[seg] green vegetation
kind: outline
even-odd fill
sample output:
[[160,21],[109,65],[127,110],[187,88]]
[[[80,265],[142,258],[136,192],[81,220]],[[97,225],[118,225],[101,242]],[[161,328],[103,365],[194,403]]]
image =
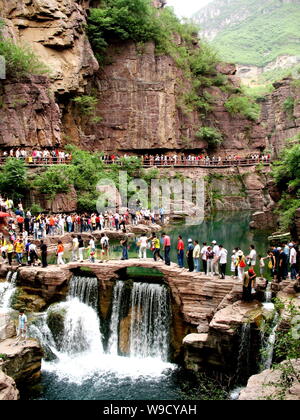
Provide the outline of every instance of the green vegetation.
[[233,95],[223,104],[228,112],[234,115],[238,114],[242,115],[247,118],[254,121],[258,120],[260,113],[260,107],[254,100],[249,97],[240,95]]
[[291,96],[290,96],[284,101],[283,106],[285,112],[291,120],[292,116],[293,118],[295,103],[295,98]]
[[270,386],[275,387],[275,392],[268,398],[279,400],[285,399],[287,390],[294,384],[300,383],[300,372],[295,369],[293,361],[300,358],[299,322],[300,316],[300,311],[292,298],[287,301],[283,301],[279,299],[275,299],[275,308],[279,315],[279,319],[278,321],[280,326],[277,330],[274,348],[274,358],[275,362],[272,366],[272,369],[280,372],[280,382],[270,383],[265,386]]
[[28,185],[27,170],[24,163],[20,160],[13,158],[8,158],[5,163],[0,169],[0,191],[14,200],[17,200],[24,196],[24,195],[28,189]]
[[[219,52],[222,58],[227,61],[249,65],[255,65],[261,67],[273,61],[280,55],[288,55],[297,56],[300,54],[299,31],[300,9],[298,3],[286,4],[279,0],[265,0],[258,2],[255,0],[232,0],[221,6],[217,7],[222,10],[219,15],[212,18],[203,23],[204,30],[211,29],[222,28],[212,42]],[[227,19],[232,22],[228,25],[222,26]],[[194,20],[197,22],[197,15]]]
[[4,38],[1,28],[4,26],[3,21],[0,20],[0,55],[5,58],[6,68],[6,78],[21,78],[33,74],[45,74],[49,72],[49,70],[39,59],[29,46],[21,44],[17,44],[11,39]]
[[82,114],[87,115],[92,115],[95,111],[96,106],[98,102],[98,99],[93,96],[84,95],[73,98],[73,101],[77,106]]
[[285,230],[292,228],[296,209],[300,207],[300,142],[300,136],[298,136],[298,143],[284,149],[281,155],[280,160],[274,163],[272,169],[272,175],[279,188],[282,192],[282,197],[279,203],[277,212],[279,215],[280,227]]
[[216,128],[210,127],[201,127],[196,134],[196,137],[202,140],[203,140],[207,141],[208,145],[213,147],[218,146],[222,143],[223,139],[221,132]]

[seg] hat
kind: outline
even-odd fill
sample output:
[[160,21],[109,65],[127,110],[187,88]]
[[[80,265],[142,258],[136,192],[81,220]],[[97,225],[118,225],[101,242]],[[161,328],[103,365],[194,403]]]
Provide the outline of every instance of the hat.
[[213,239],[212,244],[215,244],[218,243],[214,240]]
[[237,256],[243,256],[244,255],[242,250],[240,250],[237,252]]
[[192,242],[194,241],[190,238],[189,237],[188,242]]
[[293,247],[295,245],[293,243],[289,243],[288,245],[289,247]]
[[281,247],[277,247],[278,252],[279,251],[283,249]]

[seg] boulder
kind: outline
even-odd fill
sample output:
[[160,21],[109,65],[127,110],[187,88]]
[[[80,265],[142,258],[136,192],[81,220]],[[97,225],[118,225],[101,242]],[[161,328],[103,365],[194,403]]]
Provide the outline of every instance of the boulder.
[[19,398],[19,391],[17,390],[15,381],[10,377],[0,370],[0,401],[7,400],[18,400]]
[[16,332],[16,330],[14,322],[10,317],[8,314],[1,314],[0,312],[0,342],[8,338],[11,338],[15,336]]

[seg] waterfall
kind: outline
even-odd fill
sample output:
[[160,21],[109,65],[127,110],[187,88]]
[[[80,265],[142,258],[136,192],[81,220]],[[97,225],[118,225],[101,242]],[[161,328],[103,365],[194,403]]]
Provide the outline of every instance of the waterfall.
[[13,272],[14,271],[9,271],[7,274],[6,278],[6,282],[0,283],[0,311],[3,312],[7,312],[10,308],[11,299],[14,294],[16,290],[16,285],[18,273],[17,271]]
[[269,335],[267,339],[262,338],[263,343],[262,348],[262,360],[261,364],[262,368],[261,370],[270,369],[273,359],[274,348],[276,337],[276,333],[278,325],[279,318],[279,314],[276,312],[272,322],[270,335]]
[[114,288],[112,308],[112,312],[110,324],[110,335],[108,345],[108,352],[113,355],[118,355],[119,330],[119,323],[120,319],[119,315],[120,313],[122,293],[124,285],[124,281],[117,281]]
[[250,362],[251,332],[251,323],[243,323],[241,330],[239,350],[238,355],[237,363],[236,384],[242,384],[245,379],[249,377],[250,366]]
[[270,303],[272,299],[272,295],[271,284],[270,281],[267,285],[267,287],[264,293],[265,295],[265,301],[266,303]]
[[170,314],[168,298],[168,291],[166,287],[157,284],[139,283],[138,282],[133,285],[131,300],[131,320],[130,343],[130,357],[140,357],[138,358],[154,357],[166,362],[168,358],[169,342],[169,330]]
[[69,289],[68,297],[73,298],[75,297],[79,299],[79,301],[84,303],[89,306],[98,311],[98,279],[95,277],[89,277],[73,276],[70,282]]

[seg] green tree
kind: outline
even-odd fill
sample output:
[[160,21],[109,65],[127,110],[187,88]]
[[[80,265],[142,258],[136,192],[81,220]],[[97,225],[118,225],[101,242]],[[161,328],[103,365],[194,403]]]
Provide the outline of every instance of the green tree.
[[28,189],[28,177],[27,170],[23,161],[19,160],[15,158],[9,158],[1,168],[0,173],[0,191],[8,196],[13,199],[16,200],[24,197]]

